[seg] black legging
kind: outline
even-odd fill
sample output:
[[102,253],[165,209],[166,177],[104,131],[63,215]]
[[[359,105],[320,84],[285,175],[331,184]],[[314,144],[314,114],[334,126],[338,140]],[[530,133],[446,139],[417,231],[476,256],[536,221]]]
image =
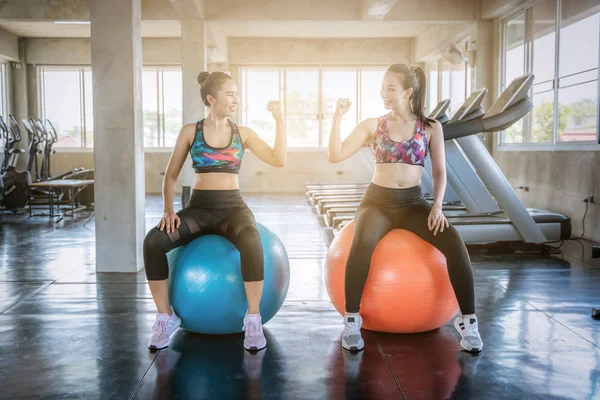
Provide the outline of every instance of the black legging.
[[435,235],[429,230],[427,222],[431,206],[424,197],[419,186],[406,189],[392,189],[370,184],[356,214],[353,240],[347,262],[345,280],[346,312],[358,314],[363,290],[368,276],[372,255],[380,239],[393,229],[406,229],[430,243],[445,255],[449,277],[462,313],[475,314],[473,276],[469,257],[464,243],[455,228],[451,225]]
[[241,197],[239,190],[194,190],[187,206],[176,214],[180,217],[180,227],[167,235],[166,230],[160,231],[156,226],[148,232],[144,241],[143,250],[146,275],[148,280],[164,280],[168,278],[169,272],[166,253],[172,249],[185,244],[202,235],[211,233],[222,235],[232,242],[240,252],[242,278],[246,282],[262,281],[264,277],[264,261],[261,241],[253,214]]

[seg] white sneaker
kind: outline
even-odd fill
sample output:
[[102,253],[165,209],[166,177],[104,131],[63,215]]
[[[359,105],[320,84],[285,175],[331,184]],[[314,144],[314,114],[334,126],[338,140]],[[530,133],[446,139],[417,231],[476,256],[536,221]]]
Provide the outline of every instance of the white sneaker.
[[165,313],[157,313],[156,320],[152,328],[152,334],[147,347],[152,350],[159,350],[168,347],[169,343],[169,339],[172,334],[181,324],[181,320],[172,309],[172,315]]
[[262,320],[260,314],[247,314],[244,319],[243,331],[245,332],[244,343],[244,348],[249,351],[258,351],[265,348],[267,343],[263,333],[262,326]]
[[483,343],[478,330],[478,322],[476,316],[466,317],[459,316],[454,321],[454,326],[461,336],[460,345],[467,351],[477,353],[483,351]]
[[346,313],[344,317],[344,321],[345,327],[342,337],[342,347],[347,350],[352,351],[359,351],[363,350],[364,346],[364,342],[361,336],[360,330],[362,326],[362,317],[358,314],[350,314]]

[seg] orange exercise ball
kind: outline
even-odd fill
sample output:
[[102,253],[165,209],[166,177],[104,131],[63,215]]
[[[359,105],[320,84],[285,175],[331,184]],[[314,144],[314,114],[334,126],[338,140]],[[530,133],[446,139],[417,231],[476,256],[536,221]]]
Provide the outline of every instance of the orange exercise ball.
[[[445,256],[432,245],[411,232],[397,228],[385,235],[379,242],[372,257],[370,270],[361,301],[360,314],[363,319],[363,328],[374,331],[394,333],[413,333],[429,331],[440,327],[447,323],[459,310],[455,295],[449,279]],[[345,298],[344,285],[346,264],[354,232],[354,220],[342,229],[334,239],[329,247],[326,264],[326,285],[331,300],[338,312],[343,315],[345,311]]]

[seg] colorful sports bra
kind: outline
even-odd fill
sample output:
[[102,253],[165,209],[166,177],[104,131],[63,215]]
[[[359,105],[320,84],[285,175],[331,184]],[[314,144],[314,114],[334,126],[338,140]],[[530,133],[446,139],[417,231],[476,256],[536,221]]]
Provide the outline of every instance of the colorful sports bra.
[[424,166],[426,157],[428,153],[428,143],[426,134],[423,123],[417,119],[415,127],[415,132],[412,138],[405,142],[398,142],[391,140],[388,134],[387,118],[384,116],[378,119],[377,128],[372,146],[374,154],[375,163],[403,163]]
[[190,150],[193,166],[196,173],[201,173],[222,172],[238,174],[243,159],[244,149],[237,125],[230,120],[232,135],[231,140],[228,146],[221,148],[216,148],[209,145],[205,140],[203,132],[204,118],[197,123],[195,138]]

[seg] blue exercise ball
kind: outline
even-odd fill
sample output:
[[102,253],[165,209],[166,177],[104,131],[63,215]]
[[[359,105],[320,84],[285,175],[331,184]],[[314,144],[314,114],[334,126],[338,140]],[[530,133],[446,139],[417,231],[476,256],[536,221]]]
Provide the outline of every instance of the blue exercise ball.
[[[240,253],[232,243],[223,236],[210,234],[198,237],[188,244],[171,251],[168,255],[170,272],[169,277],[169,294],[172,307],[182,320],[182,328],[192,332],[208,334],[228,334],[242,332],[243,320],[247,310],[247,302],[240,264]],[[262,244],[264,259],[264,284],[260,307],[263,324],[268,322],[280,309],[287,295],[290,277],[289,260],[283,244],[277,236],[261,224],[257,224]]]

